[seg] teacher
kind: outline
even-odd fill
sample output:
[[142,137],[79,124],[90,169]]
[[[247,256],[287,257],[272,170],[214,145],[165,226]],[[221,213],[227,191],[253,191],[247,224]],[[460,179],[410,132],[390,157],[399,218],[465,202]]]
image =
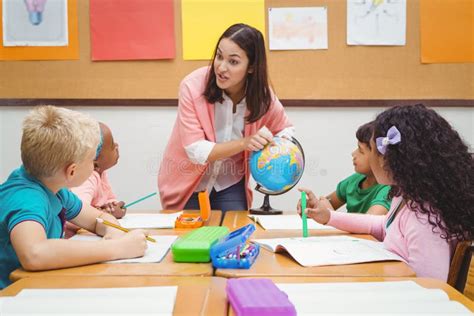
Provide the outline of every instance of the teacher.
[[294,130],[288,119],[283,107],[269,86],[264,39],[260,31],[248,25],[236,24],[229,27],[219,38],[210,66],[197,69],[185,77],[180,84],[178,112],[173,130],[165,150],[158,177],[158,185],[163,209],[175,210],[190,209],[199,209],[197,192],[207,190],[210,194],[211,208],[218,210],[247,210],[252,204],[252,190],[248,187],[249,177],[248,158],[249,152],[261,150],[276,135],[291,138]]

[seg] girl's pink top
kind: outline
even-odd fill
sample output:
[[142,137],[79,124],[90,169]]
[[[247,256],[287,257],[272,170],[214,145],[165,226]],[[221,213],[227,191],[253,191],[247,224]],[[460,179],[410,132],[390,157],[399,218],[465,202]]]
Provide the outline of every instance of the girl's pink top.
[[385,248],[402,257],[415,272],[418,277],[426,277],[439,279],[443,281],[447,280],[451,258],[456,244],[456,241],[448,242],[440,236],[441,234],[439,228],[433,229],[432,225],[428,223],[428,218],[427,214],[416,213],[406,205],[399,210],[387,229],[387,223],[392,214],[402,200],[402,197],[395,197],[391,204],[391,208],[388,214],[384,216],[380,215],[354,214],[332,211],[330,219],[327,224],[336,228],[353,233],[366,234],[370,234],[380,241],[383,241]]
[[94,170],[91,175],[81,186],[70,189],[74,193],[80,198],[83,203],[90,205],[97,208],[103,205],[117,200],[115,195],[112,191],[108,178],[106,171],[103,171],[101,175],[96,171]]
[[[207,102],[203,94],[209,67],[203,67],[194,71],[183,79],[180,85],[178,111],[177,118],[165,151],[158,175],[158,185],[162,207],[163,209],[178,210],[182,209],[199,184],[209,163],[201,165],[191,162],[185,151],[185,147],[198,141],[205,140],[216,142],[214,118],[214,105]],[[287,117],[283,107],[279,100],[273,95],[273,101],[267,113],[257,121],[244,126],[244,138],[254,134],[265,125],[274,135],[286,128],[292,126]],[[249,152],[245,151],[243,155],[247,201],[249,208],[252,202],[252,192],[248,185],[249,177],[248,160]],[[232,158],[242,161],[241,157],[237,155]]]

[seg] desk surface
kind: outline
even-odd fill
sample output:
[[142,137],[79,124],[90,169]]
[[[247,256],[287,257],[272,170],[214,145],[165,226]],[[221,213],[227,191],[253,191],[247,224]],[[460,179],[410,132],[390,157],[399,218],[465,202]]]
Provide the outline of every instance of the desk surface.
[[[217,269],[215,275],[223,277],[282,277],[286,276],[295,277],[306,277],[310,276],[319,277],[412,277],[416,276],[414,271],[406,264],[402,262],[375,262],[345,265],[310,267],[304,267],[300,265],[286,253],[274,253],[261,247],[260,253],[257,259],[250,269]],[[232,230],[252,222],[248,217],[246,211],[235,211],[226,213],[223,224]],[[291,237],[299,236],[301,230],[283,230],[267,231],[258,226],[251,239],[262,238]],[[320,231],[312,230],[310,235],[315,236],[342,234],[347,234],[346,232],[338,231]],[[368,235],[350,235],[356,237],[373,239]]]
[[[213,270],[211,263],[174,263],[171,249],[160,263],[126,263],[120,264],[102,263],[70,268],[36,272],[29,272],[22,269],[17,269],[10,274],[10,278],[13,282],[23,278],[34,277],[67,276],[212,276]],[[180,236],[191,231],[193,229],[149,229],[151,234],[162,235],[176,235]],[[222,211],[212,211],[210,219],[204,224],[207,226],[219,226],[222,214]],[[170,213],[175,211],[164,211],[162,212]],[[194,211],[185,211],[189,213]]]
[[[187,228],[170,228],[166,229],[145,229],[155,235],[176,235],[181,236],[192,230]],[[211,215],[208,220],[204,222],[204,226],[220,226],[222,216],[222,212],[218,210],[212,210]],[[184,210],[183,213],[188,214],[198,214],[200,210]],[[163,210],[160,213],[170,214],[178,212],[174,210]],[[153,213],[151,212],[137,212],[137,214],[142,213]]]
[[[255,223],[252,219],[248,217],[249,213],[248,211],[227,211],[223,221],[222,226],[227,226],[231,231],[251,223]],[[302,230],[266,230],[262,228],[263,227],[256,223],[256,229],[252,236],[253,239],[264,238],[294,237],[302,237]],[[326,236],[335,235],[350,234],[344,231],[338,230],[320,230],[310,229],[308,231],[310,236]],[[294,212],[284,212],[284,215],[295,214]]]
[[140,276],[100,277],[84,277],[63,277],[31,278],[23,279],[9,286],[0,292],[0,296],[11,296],[16,295],[21,289],[46,288],[105,288],[159,286],[178,286],[178,290],[174,310],[174,315],[227,315],[227,303],[225,291],[226,279],[213,277],[191,277],[187,278],[177,277],[148,277]]
[[[323,283],[346,282],[377,282],[402,280],[404,281],[411,280],[426,288],[440,289],[446,292],[451,300],[457,301],[464,305],[472,311],[474,312],[474,302],[470,300],[455,289],[447,284],[439,280],[424,278],[384,278],[374,277],[354,278],[350,277],[346,278],[314,277],[298,278],[292,277],[270,277],[276,283]],[[229,309],[229,315],[235,315],[231,307]]]

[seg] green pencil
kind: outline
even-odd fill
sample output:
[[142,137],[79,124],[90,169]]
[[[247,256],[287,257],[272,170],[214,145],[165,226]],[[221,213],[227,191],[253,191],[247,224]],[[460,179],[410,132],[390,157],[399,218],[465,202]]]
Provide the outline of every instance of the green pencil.
[[301,192],[301,207],[302,215],[303,233],[303,237],[308,237],[307,217],[307,215],[305,211],[306,207],[306,192]]
[[137,200],[133,202],[127,204],[122,208],[127,208],[142,201],[151,197],[157,194],[155,191],[154,193],[152,193]]

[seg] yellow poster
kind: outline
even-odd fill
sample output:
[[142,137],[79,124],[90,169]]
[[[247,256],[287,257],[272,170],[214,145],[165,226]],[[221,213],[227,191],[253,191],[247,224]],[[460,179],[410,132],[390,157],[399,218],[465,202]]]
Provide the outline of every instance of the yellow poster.
[[421,45],[421,59],[422,63],[451,63],[474,62],[474,0],[458,0],[454,1],[440,0],[421,0],[420,5],[420,23]]
[[[4,43],[8,37],[4,35],[4,29],[0,26],[0,60],[64,60],[79,59],[78,28],[77,0],[67,0],[67,32],[64,41],[37,41],[36,43],[28,42],[20,44],[5,45]],[[4,19],[8,18],[12,19],[21,18],[29,23],[36,25],[38,29],[43,28],[43,35],[47,37],[43,27],[47,25],[49,17],[46,11],[50,9],[53,4],[57,5],[60,2],[51,2],[35,0],[12,2],[13,4],[24,6],[24,10],[19,11],[25,14],[10,17],[5,15],[8,12],[3,12],[4,8],[4,1],[12,1],[10,0],[0,0],[0,25],[5,26]],[[9,23],[15,23],[14,19]]]
[[212,58],[212,55],[220,35],[231,25],[237,23],[244,23],[253,26],[265,34],[265,13],[264,0],[182,0],[181,6],[182,18],[183,50],[183,60],[207,60]]

